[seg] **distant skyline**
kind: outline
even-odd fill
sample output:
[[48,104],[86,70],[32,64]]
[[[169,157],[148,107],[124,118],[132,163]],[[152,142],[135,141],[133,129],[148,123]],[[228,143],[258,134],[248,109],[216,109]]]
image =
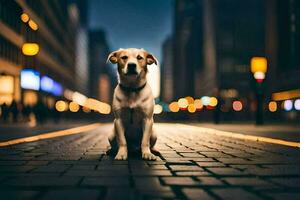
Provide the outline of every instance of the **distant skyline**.
[[102,29],[106,32],[106,36],[111,49],[114,50],[121,48],[128,48],[130,47],[143,48],[154,54],[162,63],[161,54],[162,44],[167,37],[171,35],[173,22],[172,23],[173,11],[173,0],[153,0],[149,1],[143,0],[115,0],[111,1],[103,0],[90,0],[89,5],[89,28],[93,30],[98,29]]

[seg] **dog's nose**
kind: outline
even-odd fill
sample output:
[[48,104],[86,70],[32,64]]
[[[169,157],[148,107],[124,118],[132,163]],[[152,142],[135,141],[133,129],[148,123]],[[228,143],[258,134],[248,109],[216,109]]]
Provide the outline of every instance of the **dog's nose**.
[[136,64],[134,63],[128,63],[128,73],[132,74],[130,73],[136,73]]

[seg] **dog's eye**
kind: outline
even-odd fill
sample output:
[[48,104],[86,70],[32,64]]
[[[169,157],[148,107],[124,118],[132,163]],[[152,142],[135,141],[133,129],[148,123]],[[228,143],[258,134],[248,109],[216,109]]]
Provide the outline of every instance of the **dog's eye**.
[[143,56],[142,58],[139,54],[137,57],[138,60],[142,60],[143,58]]
[[128,57],[129,56],[122,56],[121,59],[126,60]]

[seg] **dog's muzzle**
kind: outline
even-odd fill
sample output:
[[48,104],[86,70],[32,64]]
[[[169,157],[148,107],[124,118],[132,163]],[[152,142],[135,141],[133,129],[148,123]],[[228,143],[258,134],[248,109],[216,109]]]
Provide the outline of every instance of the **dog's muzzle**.
[[128,63],[127,67],[127,71],[126,75],[137,75],[138,73],[136,68],[137,68],[136,64],[134,63]]

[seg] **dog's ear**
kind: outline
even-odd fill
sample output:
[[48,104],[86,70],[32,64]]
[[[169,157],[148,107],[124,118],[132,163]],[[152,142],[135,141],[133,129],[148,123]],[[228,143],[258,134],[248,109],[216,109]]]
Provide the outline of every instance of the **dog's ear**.
[[118,61],[118,54],[119,54],[121,50],[122,50],[124,49],[119,49],[119,50],[112,52],[109,54],[106,62],[110,61],[111,63],[116,64]]
[[157,59],[151,54],[149,53],[148,52],[146,57],[147,65],[150,65],[154,63],[157,65],[158,63]]

